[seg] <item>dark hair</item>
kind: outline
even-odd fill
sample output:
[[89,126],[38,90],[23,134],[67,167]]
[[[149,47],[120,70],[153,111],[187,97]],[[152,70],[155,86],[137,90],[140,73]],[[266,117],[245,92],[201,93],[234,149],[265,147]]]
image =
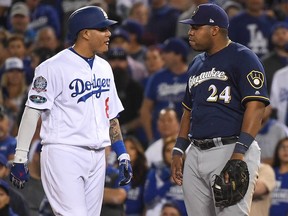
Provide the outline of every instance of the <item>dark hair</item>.
[[275,148],[274,153],[273,163],[272,165],[274,168],[279,167],[280,167],[281,163],[281,161],[279,157],[279,150],[281,146],[282,146],[285,141],[288,141],[288,137],[284,137],[286,138],[281,138],[283,139],[279,140]]
[[48,48],[40,47],[41,48],[37,48],[32,51],[32,53],[33,53],[37,56],[39,57],[39,64],[43,62],[51,57],[55,54],[52,50]]
[[148,172],[147,160],[145,155],[144,148],[143,148],[141,143],[140,142],[137,138],[131,135],[130,136],[124,137],[124,143],[127,141],[131,141],[131,142],[134,146],[135,147],[137,152],[137,156],[136,160],[134,164],[132,164],[133,172],[133,176],[131,184],[132,184],[132,187],[136,187],[140,185],[144,185],[146,179],[146,175]]
[[169,207],[176,209],[180,216],[181,214],[181,212],[179,206],[174,202],[167,202],[163,204],[161,211],[165,210],[164,209],[164,208]]
[[17,41],[21,41],[23,44],[25,48],[26,46],[25,41],[23,36],[19,35],[13,35],[9,37],[8,37],[7,41],[7,45],[8,45],[12,42]]

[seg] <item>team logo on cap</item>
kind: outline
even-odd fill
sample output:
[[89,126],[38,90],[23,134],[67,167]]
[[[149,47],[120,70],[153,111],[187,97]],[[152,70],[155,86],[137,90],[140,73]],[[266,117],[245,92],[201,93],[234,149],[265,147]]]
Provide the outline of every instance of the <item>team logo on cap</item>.
[[193,10],[192,17],[198,12],[199,8],[199,7],[198,5],[194,11]]
[[39,92],[43,92],[47,91],[47,80],[42,76],[40,76],[36,78],[33,84],[33,85],[32,89],[39,93]]
[[247,76],[247,79],[252,87],[256,89],[260,89],[263,86],[264,82],[264,75],[263,73],[259,71],[253,71],[255,70],[251,71]]

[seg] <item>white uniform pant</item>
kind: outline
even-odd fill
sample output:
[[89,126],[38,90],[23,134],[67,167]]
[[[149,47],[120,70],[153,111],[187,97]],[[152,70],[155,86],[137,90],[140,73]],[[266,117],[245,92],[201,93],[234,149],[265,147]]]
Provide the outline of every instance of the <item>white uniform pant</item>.
[[45,192],[55,215],[68,216],[99,216],[100,214],[103,198],[105,174],[106,167],[105,162],[105,149],[97,151],[75,146],[67,145],[50,144],[42,146],[41,159],[41,177],[44,189]]
[[249,215],[253,194],[260,165],[260,149],[256,141],[254,141],[245,154],[244,160],[247,164],[250,176],[250,180],[247,193],[241,201],[235,205],[222,209],[215,207],[214,202],[212,187],[215,178],[215,174],[219,175],[227,162],[230,158],[234,150],[235,144],[223,145],[206,150],[201,150],[195,146],[191,146],[184,164],[183,179],[183,188],[185,204],[189,216],[247,216]]

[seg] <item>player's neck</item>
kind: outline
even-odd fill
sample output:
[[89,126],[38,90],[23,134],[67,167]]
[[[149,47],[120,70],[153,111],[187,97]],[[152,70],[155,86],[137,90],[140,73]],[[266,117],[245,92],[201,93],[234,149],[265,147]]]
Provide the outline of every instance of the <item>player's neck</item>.
[[209,51],[208,49],[206,53],[210,56],[216,53],[230,45],[232,41],[228,38],[224,38],[226,39],[216,42],[214,47],[212,47]]
[[84,58],[88,58],[86,59],[94,57],[94,54],[84,47],[82,48],[81,46],[77,46],[77,44],[76,44],[72,47],[77,54]]

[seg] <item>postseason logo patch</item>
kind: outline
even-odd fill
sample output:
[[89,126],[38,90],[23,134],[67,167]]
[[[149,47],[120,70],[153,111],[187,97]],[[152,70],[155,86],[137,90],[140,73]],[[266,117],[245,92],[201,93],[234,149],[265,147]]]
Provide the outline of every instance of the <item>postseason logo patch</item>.
[[263,86],[264,82],[264,74],[262,72],[256,71],[252,70],[254,71],[252,71],[247,75],[247,79],[252,87],[256,89],[260,89]]
[[35,80],[34,80],[32,89],[39,93],[39,92],[43,92],[47,91],[47,80],[42,76],[37,77]]
[[29,98],[32,102],[38,104],[42,104],[46,102],[48,100],[46,98],[38,95],[31,95]]

